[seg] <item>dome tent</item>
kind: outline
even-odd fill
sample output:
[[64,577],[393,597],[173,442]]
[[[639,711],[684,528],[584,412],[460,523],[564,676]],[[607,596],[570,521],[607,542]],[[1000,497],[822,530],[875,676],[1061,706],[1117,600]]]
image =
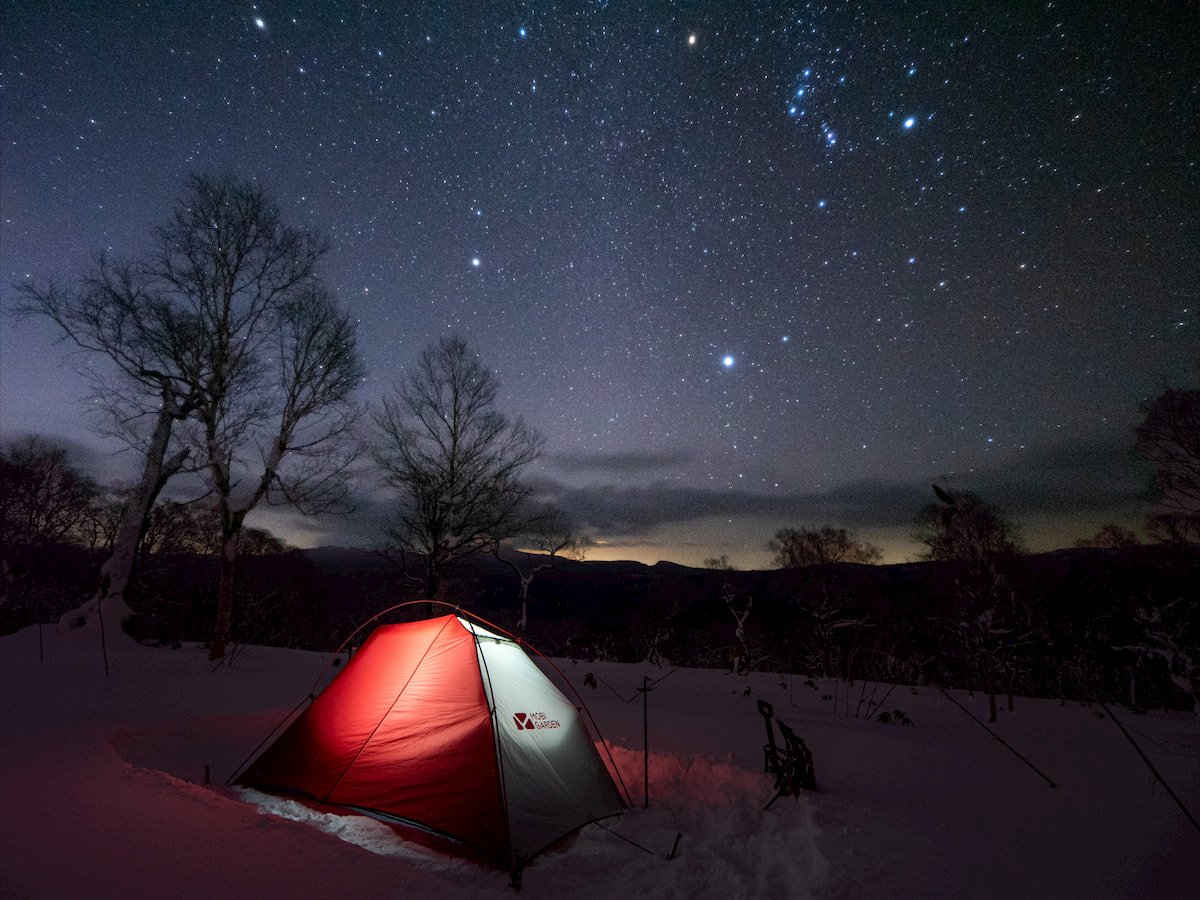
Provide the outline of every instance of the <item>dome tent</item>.
[[576,709],[529,658],[515,639],[489,631],[454,614],[426,620],[378,627],[344,669],[283,732],[234,781],[239,784],[272,792],[289,793],[421,830],[468,847],[511,871],[517,884],[525,861],[585,824],[620,812],[626,806]]

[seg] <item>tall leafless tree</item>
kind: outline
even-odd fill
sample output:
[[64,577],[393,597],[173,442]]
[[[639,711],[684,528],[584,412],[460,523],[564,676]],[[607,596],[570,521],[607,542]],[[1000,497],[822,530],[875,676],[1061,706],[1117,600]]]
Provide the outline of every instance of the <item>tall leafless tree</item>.
[[0,547],[28,544],[42,544],[68,541],[88,545],[89,539],[88,528],[100,495],[100,489],[92,480],[78,471],[69,463],[67,449],[34,435],[12,441],[0,450]]
[[119,621],[131,614],[125,600],[139,544],[155,500],[168,479],[183,469],[188,451],[172,445],[172,428],[196,408],[195,375],[203,365],[203,348],[193,311],[166,292],[155,272],[154,258],[118,263],[101,254],[91,269],[69,284],[26,282],[17,284],[17,300],[13,308],[18,316],[43,316],[57,325],[63,336],[91,359],[107,359],[108,367],[90,368],[94,398],[105,416],[105,429],[129,442],[142,458],[142,472],[126,503],[109,559],[102,566],[98,591],[87,603],[63,617],[63,625],[78,626],[103,610]]
[[524,531],[529,518],[532,489],[519,479],[522,469],[538,457],[543,439],[519,418],[512,420],[494,408],[500,383],[459,336],[449,336],[424,350],[418,362],[374,417],[380,435],[374,454],[387,486],[395,493],[396,510],[385,528],[388,556],[399,561],[406,576],[423,583],[426,601],[443,600],[450,571],[459,559],[487,550],[498,541]]
[[189,298],[206,353],[194,387],[197,400],[186,429],[192,448],[200,454],[214,495],[221,526],[221,568],[218,609],[209,658],[222,659],[230,633],[238,542],[247,514],[261,503],[287,503],[308,514],[328,510],[347,500],[349,463],[357,450],[350,435],[360,412],[352,397],[365,372],[356,347],[355,325],[314,272],[326,246],[310,233],[284,226],[277,208],[259,185],[228,176],[213,180],[193,178],[187,202],[178,206],[172,223],[161,232],[161,277],[178,295]]
[[[224,397],[207,390],[196,412],[196,436],[201,438],[220,524],[221,568],[217,619],[209,656],[214,659],[222,658],[232,622],[234,578],[240,540],[248,513],[261,503],[288,505],[310,515],[348,507],[351,465],[361,449],[353,434],[361,411],[352,398],[365,372],[357,352],[354,323],[327,292],[310,287],[280,303],[273,313],[259,320],[261,329],[270,333],[270,342],[261,350],[263,366],[246,367],[239,378],[230,379]],[[223,331],[221,339],[231,345],[239,340],[240,330]]]
[[117,264],[101,256],[93,270],[72,287],[19,285],[22,312],[47,316],[81,349],[110,359],[112,369],[96,389],[115,431],[140,449],[144,473],[128,504],[111,559],[106,564],[95,608],[111,603],[127,615],[124,596],[154,501],[169,477],[182,470],[190,453],[197,469],[207,472],[221,515],[223,549],[220,600],[210,655],[221,657],[228,637],[237,542],[246,514],[261,501],[291,502],[307,513],[322,509],[345,497],[345,459],[337,456],[358,411],[349,398],[364,374],[355,346],[354,325],[315,275],[326,244],[308,232],[285,226],[275,205],[257,183],[228,175],[215,178],[193,176],[167,225],[157,231],[152,248],[142,259]]
[[507,549],[498,541],[492,543],[490,550],[497,560],[510,568],[519,579],[520,615],[516,628],[518,635],[523,634],[528,624],[528,597],[531,584],[539,573],[555,568],[560,560],[567,559],[582,563],[592,545],[591,539],[577,531],[560,512],[547,508],[528,517],[521,535],[514,535],[513,546]]
[[1000,511],[974,494],[933,486],[938,501],[923,508],[918,517],[918,539],[928,547],[927,559],[937,561],[952,561],[983,569],[991,568],[1021,554],[1021,544],[1017,529]]
[[970,492],[949,490],[934,485],[937,502],[923,508],[918,517],[918,539],[928,547],[927,559],[952,563],[959,567],[957,583],[961,606],[951,628],[961,639],[969,652],[979,657],[984,670],[985,684],[989,699],[989,722],[996,721],[997,672],[1002,664],[1010,675],[1009,660],[1001,657],[996,643],[1006,635],[1009,648],[1017,643],[1012,631],[1020,624],[1016,593],[1012,586],[1012,572],[1023,551],[1016,527],[996,508]]
[[1136,448],[1152,465],[1162,495],[1161,506],[1193,517],[1200,513],[1200,390],[1183,390],[1171,389],[1163,392],[1150,406],[1136,434]]

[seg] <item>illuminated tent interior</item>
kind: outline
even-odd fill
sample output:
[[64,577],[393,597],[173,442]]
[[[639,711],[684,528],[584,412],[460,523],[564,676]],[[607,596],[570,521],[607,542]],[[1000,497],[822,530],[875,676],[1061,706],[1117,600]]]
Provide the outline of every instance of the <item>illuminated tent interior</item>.
[[527,860],[585,824],[620,812],[625,804],[576,709],[511,638],[498,635],[454,615],[376,628],[347,666],[235,781],[268,792],[291,794],[413,828],[472,849],[518,877]]

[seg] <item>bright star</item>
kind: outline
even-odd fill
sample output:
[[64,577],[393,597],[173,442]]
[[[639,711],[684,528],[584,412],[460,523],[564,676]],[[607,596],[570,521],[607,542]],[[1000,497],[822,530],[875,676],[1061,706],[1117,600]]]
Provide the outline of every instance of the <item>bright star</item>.
[[471,260],[471,265],[474,267],[479,267],[481,264],[481,260],[477,257],[473,257]]
[[904,122],[904,128],[909,129],[913,128],[915,124],[915,118],[909,117]]
[[727,354],[722,360],[722,365],[727,368],[731,368],[734,364],[735,360],[733,356]]

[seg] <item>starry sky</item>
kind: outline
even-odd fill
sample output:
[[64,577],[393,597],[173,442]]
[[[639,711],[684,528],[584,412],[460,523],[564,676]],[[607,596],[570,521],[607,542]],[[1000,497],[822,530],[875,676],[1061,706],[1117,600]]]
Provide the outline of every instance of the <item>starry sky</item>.
[[[1139,526],[1144,476],[1129,448],[1142,405],[1166,386],[1193,383],[1200,335],[1200,17],[1197,3],[928,3],[250,3],[11,2],[0,13],[0,292],[27,278],[70,277],[99,252],[137,254],[180,195],[187,174],[233,171],[264,182],[292,224],[324,231],[332,243],[321,272],[359,321],[368,401],[389,391],[425,345],[451,332],[463,334],[502,381],[500,408],[545,434],[545,454],[529,474],[598,541],[589,558],[667,559],[691,565],[724,553],[739,568],[767,565],[766,543],[780,527],[843,527],[881,546],[892,563],[916,556],[912,521],[936,482],[976,492],[1007,510],[1035,551],[1069,545],[1107,522]],[[4,437],[35,431],[69,442],[97,472],[118,465],[82,423],[83,379],[48,323],[1,322],[0,409]],[[272,522],[296,544],[370,542],[368,515],[354,521]]]

